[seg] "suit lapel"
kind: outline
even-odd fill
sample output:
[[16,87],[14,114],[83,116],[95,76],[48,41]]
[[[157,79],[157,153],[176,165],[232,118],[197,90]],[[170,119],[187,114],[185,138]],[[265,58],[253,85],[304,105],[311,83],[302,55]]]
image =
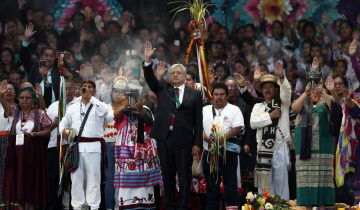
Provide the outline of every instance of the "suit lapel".
[[174,87],[172,85],[168,84],[167,83],[167,87],[168,93],[174,107],[176,108],[175,92]]
[[182,102],[179,108],[184,104],[188,104],[187,103],[191,94],[189,89],[186,85],[184,89],[184,93],[183,97]]

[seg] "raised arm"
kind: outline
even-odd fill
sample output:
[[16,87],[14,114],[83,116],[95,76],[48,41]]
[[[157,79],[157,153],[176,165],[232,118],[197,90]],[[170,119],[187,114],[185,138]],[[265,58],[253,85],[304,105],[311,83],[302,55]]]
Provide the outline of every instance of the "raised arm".
[[356,57],[357,47],[358,49],[357,41],[355,38],[351,43],[349,49],[350,60],[354,71],[357,78],[360,82],[360,63],[357,59]]
[[37,32],[35,31],[34,30],[34,25],[31,23],[29,23],[26,27],[24,34],[24,38],[21,43],[20,53],[20,57],[22,65],[24,66],[29,75],[29,73],[31,69],[32,64],[31,62],[31,58],[29,49],[28,45],[29,46],[32,36]]
[[150,42],[146,42],[145,44],[144,55],[144,61],[143,65],[144,75],[145,80],[151,90],[156,94],[160,91],[161,87],[160,83],[157,79],[154,73],[152,66],[151,58],[156,48],[152,48],[152,44]]
[[287,79],[284,75],[284,71],[282,62],[278,61],[275,64],[274,74],[278,77],[277,85],[278,84],[280,88],[280,97],[282,104],[287,105],[285,106],[290,106],[291,100],[291,88],[290,84]]

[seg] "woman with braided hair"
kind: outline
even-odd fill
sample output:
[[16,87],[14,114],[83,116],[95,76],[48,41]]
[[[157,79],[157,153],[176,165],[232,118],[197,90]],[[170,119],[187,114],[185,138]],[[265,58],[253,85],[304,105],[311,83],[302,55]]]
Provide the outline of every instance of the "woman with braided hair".
[[[1,99],[0,101],[5,110],[4,115],[13,117],[13,121],[10,133],[10,140],[6,160],[4,180],[7,180],[4,184],[4,200],[19,205],[20,209],[28,208],[32,210],[48,202],[48,195],[49,191],[48,186],[47,151],[48,137],[50,133],[50,129],[51,121],[44,111],[38,108],[39,103],[35,91],[33,87],[27,87],[20,90],[18,99],[20,105],[11,108],[7,101]],[[0,95],[5,94],[7,89],[7,81],[0,82]]]

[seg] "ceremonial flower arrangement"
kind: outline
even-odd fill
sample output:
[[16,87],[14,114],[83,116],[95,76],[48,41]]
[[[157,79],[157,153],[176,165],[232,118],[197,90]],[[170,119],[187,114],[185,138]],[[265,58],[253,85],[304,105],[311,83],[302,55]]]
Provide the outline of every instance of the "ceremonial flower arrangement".
[[259,210],[280,209],[289,209],[290,207],[289,203],[285,200],[276,195],[272,195],[267,191],[263,191],[265,192],[261,195],[257,194],[253,194],[252,192],[248,192],[246,198],[247,204],[246,204],[241,208],[244,210]]
[[[216,122],[212,125],[210,137],[211,138],[211,142],[208,146],[209,151],[209,155],[208,159],[210,163],[210,173],[216,172],[217,170],[218,161],[219,157],[221,154],[221,149],[225,147],[226,147],[226,133],[221,123],[217,122]],[[222,149],[223,155],[223,160],[225,160],[226,154],[226,149]]]

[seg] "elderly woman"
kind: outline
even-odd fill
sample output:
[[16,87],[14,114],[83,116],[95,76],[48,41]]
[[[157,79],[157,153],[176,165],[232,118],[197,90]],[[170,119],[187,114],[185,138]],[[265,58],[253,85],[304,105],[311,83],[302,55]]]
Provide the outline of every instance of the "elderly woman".
[[[7,149],[9,142],[10,132],[11,126],[13,119],[12,117],[5,116],[4,109],[2,105],[0,105],[0,202],[4,201],[3,200],[3,191],[2,193],[3,188],[5,161]],[[15,106],[16,90],[15,91],[16,86],[12,83],[8,83],[7,85],[5,94],[1,94],[0,96],[1,100],[5,100],[11,107]],[[5,206],[5,203],[0,203],[1,207]]]
[[[35,91],[31,86],[20,90],[19,97],[19,106],[12,108],[6,100],[0,100],[5,112],[5,116],[13,116],[13,122],[11,128],[11,135],[7,153],[4,179],[7,181],[4,184],[4,201],[9,201],[18,203],[21,208],[27,208],[32,210],[48,202],[47,157],[47,150],[48,138],[43,138],[49,136],[51,121],[44,111],[38,108],[38,100]],[[6,94],[7,88],[7,82],[3,81],[0,85],[0,95]]]
[[298,114],[296,122],[295,136],[296,158],[297,188],[297,204],[300,206],[321,206],[322,208],[327,205],[333,205],[335,202],[335,190],[333,180],[334,171],[333,167],[334,151],[334,137],[339,136],[339,124],[335,124],[341,117],[341,108],[337,102],[324,90],[322,81],[312,87],[310,83],[306,86],[304,93],[291,105],[292,110]]

